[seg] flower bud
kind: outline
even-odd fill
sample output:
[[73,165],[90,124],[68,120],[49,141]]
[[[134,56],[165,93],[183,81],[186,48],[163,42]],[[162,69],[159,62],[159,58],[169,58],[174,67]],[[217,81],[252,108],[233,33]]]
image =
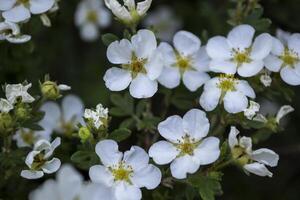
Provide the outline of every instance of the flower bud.
[[79,130],[78,134],[80,138],[83,143],[90,138],[91,134],[90,130],[86,127],[81,127]]
[[10,130],[13,126],[13,120],[10,114],[8,113],[0,113],[0,133],[6,133],[10,131]]
[[49,81],[45,81],[41,86],[41,91],[44,97],[51,100],[54,100],[58,99],[61,95],[60,96],[60,91],[57,84],[55,82]]
[[22,121],[24,121],[30,117],[30,111],[29,107],[25,104],[22,103],[18,105],[15,108],[15,114],[17,118],[18,119]]

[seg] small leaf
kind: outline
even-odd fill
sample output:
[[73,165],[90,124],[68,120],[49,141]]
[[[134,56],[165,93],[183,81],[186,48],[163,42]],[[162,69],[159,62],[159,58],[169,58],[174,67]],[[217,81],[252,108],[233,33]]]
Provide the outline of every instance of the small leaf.
[[135,120],[131,118],[127,118],[129,119],[125,119],[120,125],[119,128],[130,128],[134,125],[135,121]]
[[147,101],[143,100],[140,100],[137,105],[136,108],[136,115],[139,117],[141,117],[142,114],[146,108],[147,104]]
[[76,151],[71,157],[71,161],[73,161],[79,168],[84,169],[90,169],[88,168],[96,164],[100,163],[100,161],[98,157],[95,152],[87,151]]
[[115,35],[111,33],[107,33],[107,34],[102,35],[102,41],[104,44],[104,45],[108,46],[113,42],[119,40],[119,38]]
[[109,133],[108,139],[110,139],[114,140],[118,142],[120,142],[130,137],[131,135],[131,131],[129,129],[123,128],[119,128],[121,129],[114,130],[110,135]]

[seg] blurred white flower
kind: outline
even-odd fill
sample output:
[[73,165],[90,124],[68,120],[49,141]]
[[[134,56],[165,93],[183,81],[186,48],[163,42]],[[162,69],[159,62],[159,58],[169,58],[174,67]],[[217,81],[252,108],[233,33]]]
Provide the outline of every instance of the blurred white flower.
[[155,33],[158,38],[164,41],[168,41],[168,42],[172,41],[172,39],[175,33],[181,28],[182,28],[182,22],[175,14],[171,7],[167,6],[160,6],[155,10],[147,15],[143,23],[145,27],[154,30]]
[[7,100],[2,98],[0,98],[0,113],[7,113],[14,108],[12,104]]
[[79,123],[83,124],[84,123],[82,118],[84,113],[84,106],[81,100],[77,96],[73,95],[68,95],[63,98],[61,108],[57,103],[53,102],[47,102],[42,106],[41,110],[45,112],[45,116],[40,125],[46,130],[52,131],[56,131],[60,133],[70,134],[73,133],[72,131],[76,130],[76,125]]
[[15,43],[17,44],[21,43],[25,43],[29,41],[31,38],[31,36],[29,35],[23,35],[21,34],[19,25],[11,22],[0,22],[0,40],[5,40],[11,43]]
[[272,79],[269,74],[262,74],[260,77],[260,82],[266,87],[270,87],[272,82]]
[[98,104],[96,107],[96,110],[89,109],[85,109],[84,114],[84,118],[88,120],[91,120],[93,125],[96,129],[98,129],[107,122],[108,118],[108,112],[109,112],[108,108],[104,108],[102,104]]
[[119,200],[138,200],[142,199],[142,193],[140,188],[144,187],[149,190],[156,188],[159,184],[161,180],[161,173],[159,169],[153,165],[149,163],[149,157],[147,153],[141,148],[137,146],[132,146],[130,150],[125,152],[124,154],[118,150],[118,145],[115,141],[111,140],[104,140],[99,142],[96,146],[96,153],[100,158],[103,165],[96,165],[91,167],[89,171],[89,175],[92,182],[97,183],[103,184],[108,187],[112,189],[113,193],[112,199]]
[[111,16],[110,14],[104,6],[102,0],[83,0],[78,4],[77,9],[75,15],[75,23],[80,29],[80,34],[83,40],[89,41],[93,41],[97,39],[99,36],[99,27],[104,28],[108,26],[111,22]]
[[52,8],[55,2],[55,0],[0,0],[0,11],[4,11],[2,13],[3,18],[7,21],[14,22],[16,23],[25,21],[31,18],[31,14],[41,14],[46,12]]
[[104,186],[99,184],[85,183],[82,175],[77,172],[71,165],[63,165],[56,175],[56,180],[48,180],[43,183],[40,187],[30,193],[29,200],[98,200],[102,199],[105,200],[109,200],[109,190]]
[[253,117],[253,120],[259,122],[263,123],[267,123],[268,121],[268,119],[262,114],[258,113],[257,115]]
[[209,75],[205,72],[209,71],[209,62],[210,60],[206,52],[205,47],[201,47],[201,42],[199,38],[193,34],[189,32],[185,31],[180,31],[175,34],[173,42],[175,49],[167,43],[164,42],[160,44],[158,48],[162,53],[164,68],[159,78],[158,79],[159,83],[170,89],[177,87],[180,83],[181,77],[184,84],[190,91],[195,91],[207,81],[210,79]]
[[58,137],[51,143],[48,141],[43,139],[36,142],[33,149],[27,156],[25,162],[29,169],[30,170],[22,170],[21,172],[21,176],[27,179],[36,179],[40,178],[45,175],[44,174],[44,173],[49,174],[56,172],[59,168],[61,164],[61,161],[57,158],[51,158],[54,151],[61,143],[61,139]]
[[283,81],[290,85],[297,86],[295,85],[300,85],[300,34],[298,33],[294,33],[296,34],[293,34],[288,37],[286,35],[286,42],[282,42],[278,39],[277,38],[273,38],[273,45],[271,53],[268,57],[264,59],[265,65],[268,70],[275,72],[280,72],[280,75]]
[[131,41],[124,39],[120,41],[116,41],[110,44],[107,50],[107,56],[109,61],[114,64],[120,64],[122,68],[113,67],[106,71],[104,78],[105,83],[107,88],[108,88],[112,91],[121,91],[125,89],[130,85],[129,90],[130,94],[135,98],[147,98],[151,97],[156,93],[158,88],[158,84],[156,79],[160,76],[163,66],[161,58],[161,54],[157,48],[157,42],[154,33],[148,30],[139,30],[136,35],[132,36]]
[[136,4],[135,0],[123,0],[124,5],[122,5],[117,1],[119,0],[104,0],[106,5],[118,19],[124,23],[129,25],[136,24],[141,18],[145,16],[146,13],[150,7],[152,2],[152,0],[146,0],[139,2]]
[[[48,130],[36,131],[31,130],[27,128],[21,128],[21,129],[17,131],[13,137],[13,138],[16,142],[16,143],[19,148],[24,147],[30,147],[34,145],[37,141],[43,139],[49,141],[50,141],[52,131]],[[42,122],[41,120],[40,124]]]
[[244,111],[248,106],[248,97],[254,99],[256,96],[254,91],[247,81],[243,80],[239,80],[232,75],[222,75],[219,77],[212,78],[212,79],[205,83],[204,90],[200,98],[199,102],[202,107],[207,111],[211,111],[215,109],[218,104],[224,103],[225,110],[229,113],[238,113]]
[[272,167],[273,167],[277,166],[279,158],[278,154],[277,154],[273,151],[269,149],[263,148],[253,151],[252,150],[252,141],[250,137],[246,137],[244,136],[238,139],[237,136],[239,132],[236,128],[232,126],[229,135],[228,142],[231,149],[232,154],[233,158],[241,164],[245,170],[251,173],[255,174],[259,176],[267,176],[272,177],[273,174],[267,169],[265,165]]
[[186,178],[188,173],[195,173],[201,165],[211,164],[217,160],[220,154],[219,143],[219,139],[215,137],[209,137],[205,138],[208,134],[210,125],[205,113],[203,111],[196,109],[192,109],[185,114],[183,118],[177,115],[169,117],[158,125],[158,130],[161,136],[169,141],[160,141],[150,146],[149,155],[156,163],[161,165],[171,163],[170,169],[173,177],[180,179]]
[[281,119],[288,114],[294,111],[295,110],[292,106],[288,105],[285,105],[281,107],[278,112],[276,116],[276,121],[279,125]]
[[248,108],[244,110],[244,115],[247,119],[252,120],[253,118],[260,109],[260,105],[256,102],[250,100],[250,104]]
[[5,90],[7,100],[12,104],[14,104],[18,98],[21,98],[21,101],[24,103],[31,103],[35,100],[27,91],[30,87],[31,89],[32,84],[31,83],[26,85],[18,84],[7,84]]
[[254,36],[255,31],[253,27],[249,25],[239,25],[229,32],[227,38],[221,36],[217,36],[210,39],[207,44],[206,49],[208,54],[211,58],[210,67],[211,71],[219,73],[234,74],[237,72],[240,76],[245,77],[249,77],[253,76],[257,74],[263,69],[264,65],[263,59],[268,56],[271,50],[272,46],[272,36],[266,33],[261,34],[252,41]]

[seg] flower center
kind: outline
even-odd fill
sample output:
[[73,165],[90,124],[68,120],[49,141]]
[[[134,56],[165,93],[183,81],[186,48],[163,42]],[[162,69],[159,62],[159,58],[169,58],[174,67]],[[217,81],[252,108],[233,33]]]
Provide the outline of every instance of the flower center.
[[191,64],[190,66],[190,60],[188,58],[178,55],[177,56],[177,60],[176,65],[179,67],[181,72],[183,72],[187,70],[189,67],[190,69]]
[[288,49],[289,48],[285,48],[284,53],[280,56],[278,57],[283,61],[283,65],[286,66],[294,67],[296,63],[300,61],[300,59],[297,53],[293,51]]
[[234,78],[234,75],[225,75],[221,74],[219,78],[220,82],[219,81],[218,87],[223,91],[235,91],[236,89],[235,87],[237,83],[237,79]]
[[130,178],[133,172],[133,170],[131,166],[127,165],[123,162],[121,162],[116,166],[118,167],[113,167],[109,168],[114,178],[114,181],[123,181],[127,182],[131,184],[131,182]]
[[22,130],[20,135],[24,142],[30,145],[34,144],[34,142],[36,138],[33,131],[30,131],[26,132],[23,130]]
[[29,0],[17,0],[17,4],[29,5],[27,4],[29,4]]
[[86,17],[89,22],[96,23],[98,20],[98,16],[96,11],[90,11],[88,12]]
[[179,158],[180,156],[189,155],[193,155],[194,151],[194,150],[199,144],[199,142],[196,142],[195,139],[189,137],[191,136],[187,135],[184,135],[186,136],[183,136],[181,141],[176,146],[179,151],[180,151]]
[[39,170],[46,162],[46,160],[44,158],[44,153],[42,152],[38,154],[34,157],[34,158],[31,168],[34,170]]
[[132,76],[135,78],[138,74],[139,73],[146,73],[145,67],[144,66],[146,62],[146,59],[140,59],[138,58],[133,54],[131,61],[131,63],[129,64],[124,64],[123,67],[124,68],[131,71]]
[[233,54],[234,54],[233,58],[234,62],[236,62],[238,65],[239,66],[244,63],[248,63],[251,62],[250,55],[250,51],[251,50],[247,49],[244,51],[237,50],[233,49]]
[[238,163],[242,165],[242,166],[247,164],[251,162],[251,159],[249,155],[247,154],[245,149],[239,146],[237,146],[233,148],[231,152],[232,154],[233,159],[235,159]]

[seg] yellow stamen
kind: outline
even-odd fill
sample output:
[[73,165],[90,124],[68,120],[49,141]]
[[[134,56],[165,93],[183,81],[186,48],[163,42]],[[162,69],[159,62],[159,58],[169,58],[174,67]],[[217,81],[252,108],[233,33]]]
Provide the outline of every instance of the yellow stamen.
[[193,139],[190,138],[190,136],[186,135],[181,139],[183,139],[180,143],[176,145],[177,148],[180,152],[179,157],[181,156],[188,155],[192,155],[194,154],[194,150],[199,144],[199,142],[197,142]]
[[245,51],[236,50],[234,49],[233,51],[234,55],[233,59],[238,65],[239,66],[244,63],[249,63],[251,62],[250,55],[250,49],[246,49]]
[[290,50],[287,48],[285,48],[284,53],[280,56],[279,57],[283,62],[283,66],[289,66],[293,68],[294,68],[295,64],[299,62],[300,60],[299,55],[295,52],[291,50]]
[[114,178],[114,181],[123,181],[127,182],[131,184],[131,180],[130,179],[133,172],[133,171],[132,167],[127,165],[123,162],[120,162],[117,167],[111,167],[110,170]]
[[237,83],[237,79],[234,78],[234,75],[225,75],[221,74],[219,78],[220,82],[218,85],[218,86],[221,90],[226,92],[229,91],[235,91],[236,89],[235,87]]
[[146,73],[145,67],[144,66],[147,60],[145,59],[139,59],[133,54],[131,61],[131,63],[129,64],[125,64],[124,63],[123,68],[130,70],[133,77],[136,77],[138,73]]

